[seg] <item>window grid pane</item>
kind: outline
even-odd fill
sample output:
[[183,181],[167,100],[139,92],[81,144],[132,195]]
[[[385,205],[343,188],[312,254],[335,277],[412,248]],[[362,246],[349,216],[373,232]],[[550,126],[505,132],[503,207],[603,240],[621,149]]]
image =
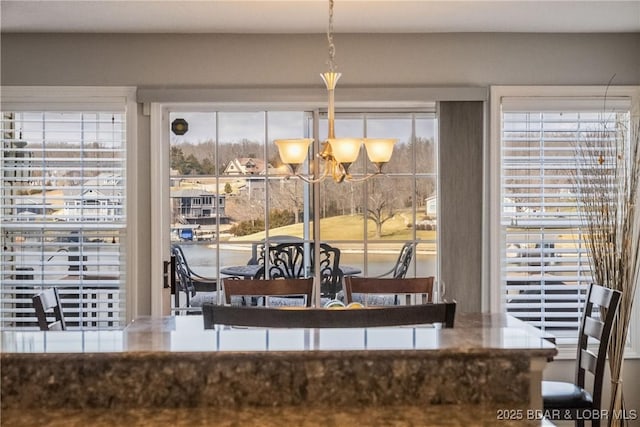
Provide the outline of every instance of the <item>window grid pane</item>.
[[[179,136],[170,130],[172,172],[170,194],[172,207],[171,228],[172,244],[182,246],[191,267],[199,274],[224,280],[226,267],[253,264],[264,239],[275,242],[293,239],[315,242],[313,216],[319,217],[320,241],[341,249],[340,263],[361,270],[363,274],[388,271],[396,262],[401,246],[408,241],[419,243],[408,276],[437,274],[436,227],[437,167],[436,114],[426,112],[348,112],[336,114],[336,135],[398,138],[391,163],[385,166],[385,175],[365,182],[345,182],[337,184],[330,178],[316,186],[288,176],[290,170],[280,161],[274,138],[315,137],[317,146],[326,138],[326,117],[320,112],[319,136],[314,134],[316,114],[312,111],[218,111],[207,114],[182,109],[169,113],[169,123],[181,117],[189,123],[189,132]],[[209,222],[199,212],[189,217],[177,213],[176,204],[193,206],[192,195],[182,195],[187,201],[178,200],[178,193],[187,187],[202,189],[218,194],[224,202],[217,218]],[[349,170],[355,178],[362,178],[371,166],[363,147],[358,159]],[[310,148],[308,157],[299,172],[306,175],[313,172],[314,148]],[[214,159],[214,167],[210,172],[194,166],[204,163],[205,158]],[[368,214],[368,208],[379,210],[380,230]],[[317,188],[318,206],[314,206],[313,197]],[[376,250],[376,256],[368,260],[366,254]],[[188,303],[181,296],[180,307]],[[194,233],[182,233],[187,228]],[[235,117],[236,121],[224,123]]]
[[[502,280],[506,285],[506,311],[558,336],[558,342],[575,342],[587,286],[592,280],[589,257],[583,240],[576,196],[575,180],[577,143],[589,140],[597,146],[616,135],[604,129],[615,129],[621,114],[585,112],[553,112],[533,110],[529,112],[503,112],[501,135],[501,190],[502,194],[501,219],[504,250],[502,261]],[[622,113],[622,119],[628,119],[628,113]]]
[[43,289],[57,286],[61,295],[63,311],[68,329],[116,329],[125,326],[125,311],[124,274],[126,266],[124,247],[126,226],[125,209],[125,117],[123,112],[50,112],[2,112],[2,201],[0,206],[2,214],[2,285],[0,289],[1,312],[0,321],[3,329],[26,328],[38,329],[31,297]]

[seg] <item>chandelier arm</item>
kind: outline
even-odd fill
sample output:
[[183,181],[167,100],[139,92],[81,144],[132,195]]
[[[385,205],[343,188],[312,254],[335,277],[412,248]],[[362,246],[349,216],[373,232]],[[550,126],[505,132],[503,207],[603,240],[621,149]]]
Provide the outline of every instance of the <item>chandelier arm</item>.
[[296,173],[291,176],[294,176],[302,180],[307,183],[312,184],[318,183],[324,180],[328,175],[328,167],[325,167],[323,173],[320,177],[316,178],[314,178],[312,174],[312,176],[307,176],[297,173]]
[[361,178],[354,178],[350,175],[347,175],[346,179],[345,180],[349,182],[355,182],[353,183],[361,182],[365,181],[371,178],[376,177],[380,175],[386,176],[386,174],[382,172],[374,172],[376,173],[371,173]]

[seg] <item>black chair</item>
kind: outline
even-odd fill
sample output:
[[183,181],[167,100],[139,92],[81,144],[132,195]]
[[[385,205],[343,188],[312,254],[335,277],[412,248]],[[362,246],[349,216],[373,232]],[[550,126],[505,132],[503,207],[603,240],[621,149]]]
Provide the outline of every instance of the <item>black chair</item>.
[[[250,259],[248,260],[247,265],[258,265],[260,257],[264,255],[265,240],[263,240],[259,243],[252,244],[252,254]],[[273,236],[268,239],[270,243],[275,244],[282,243],[297,242],[301,242],[304,240],[301,238],[296,236],[284,235],[280,235],[276,236]]]
[[[406,242],[402,247],[394,265],[391,269],[379,275],[373,276],[373,278],[390,278],[401,279],[405,278],[414,255],[416,243],[414,242]],[[389,295],[372,295],[373,293],[366,298],[367,305],[396,305],[400,302],[396,294],[390,297]],[[354,302],[366,303],[365,302],[364,296],[359,293],[359,291],[354,291],[355,294],[346,299],[346,295],[339,295],[340,299],[345,298],[345,303]]]
[[[58,291],[57,288],[50,288],[34,296],[32,299],[36,314],[40,330],[44,331],[59,330],[66,330],[65,320],[63,314]],[[47,318],[47,312],[51,310],[55,321],[50,322]]]
[[203,305],[204,329],[213,329],[215,324],[226,325],[283,328],[345,328],[393,326],[441,323],[446,329],[454,326],[456,302],[448,303],[354,309],[332,309],[310,308],[287,309],[264,307],[249,307],[223,306],[207,303]]
[[[230,280],[226,279],[223,282],[225,301],[227,305],[231,305],[233,296],[252,297],[264,297],[264,305],[302,305],[307,307],[311,306],[313,299],[313,278],[283,278],[281,279],[234,279]],[[304,300],[299,299],[291,296],[303,296]],[[289,295],[293,298],[284,298]],[[278,298],[269,298],[271,297],[280,297]]]
[[402,247],[400,251],[399,255],[393,268],[388,271],[376,276],[381,278],[384,277],[402,278],[406,277],[409,267],[414,255],[416,243],[412,242],[406,242]]
[[[258,249],[258,262],[261,266],[253,278],[260,279],[267,277],[272,278],[302,278],[314,275],[314,266],[318,266],[320,273],[320,288],[322,297],[334,298],[342,284],[344,276],[339,267],[340,261],[340,250],[325,243],[320,243],[320,256],[318,263],[314,262],[314,247],[312,242],[286,242],[269,246],[268,248],[264,245]],[[308,265],[305,261],[305,253],[308,253]],[[269,260],[268,266],[265,266],[265,258]]]
[[352,277],[345,277],[344,289],[345,303],[348,304],[354,301],[354,294],[362,294],[359,302],[369,305],[367,299],[369,295],[393,295],[394,300],[389,305],[398,305],[398,294],[416,294],[416,297],[421,296],[423,304],[433,302],[433,294],[434,276],[429,277],[411,278],[374,278]]
[[[592,284],[588,291],[578,336],[578,345],[577,349],[575,383],[552,381],[542,381],[542,393],[544,410],[556,415],[553,419],[575,420],[577,426],[584,426],[585,419],[591,419],[592,426],[599,426],[603,384],[608,344],[621,295],[619,291]],[[593,374],[593,384],[590,392],[586,387],[586,372]],[[591,350],[588,344],[590,338],[598,341],[597,346]],[[596,305],[600,307],[600,316],[596,316],[592,309]]]
[[[259,279],[270,278],[299,278],[306,277],[305,254],[305,244],[301,242],[286,242],[268,245],[268,247],[263,244],[258,247],[258,263],[261,267],[253,278]],[[265,258],[268,259],[268,267],[266,264]],[[312,247],[310,243],[306,247]]]
[[[320,243],[320,258],[317,263],[320,274],[320,286],[321,296],[331,299],[335,299],[336,295],[341,289],[343,285],[344,274],[340,268],[340,257],[341,253],[339,249],[330,245],[325,243]],[[316,265],[314,262],[312,265]]]
[[176,281],[175,300],[175,307],[179,308],[179,293],[183,291],[186,295],[186,305],[187,309],[192,308],[199,312],[203,302],[216,299],[216,292],[218,287],[216,278],[207,277],[197,274],[190,268],[186,258],[182,249],[178,244],[172,244],[172,254],[175,258]]

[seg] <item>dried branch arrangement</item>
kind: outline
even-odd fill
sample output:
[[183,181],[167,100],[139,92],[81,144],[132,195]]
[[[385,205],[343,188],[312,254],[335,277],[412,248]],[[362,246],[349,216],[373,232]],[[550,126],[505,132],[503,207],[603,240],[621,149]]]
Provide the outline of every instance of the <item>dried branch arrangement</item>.
[[[603,122],[602,126],[577,144],[575,183],[585,243],[592,261],[593,277],[596,283],[622,292],[621,301],[613,329],[608,353],[611,376],[611,394],[610,413],[619,413],[624,407],[622,376],[624,355],[634,298],[640,275],[640,215],[639,204],[640,158],[639,124],[630,125],[629,115],[618,115]],[[609,425],[620,425],[624,420],[619,417],[609,417]]]

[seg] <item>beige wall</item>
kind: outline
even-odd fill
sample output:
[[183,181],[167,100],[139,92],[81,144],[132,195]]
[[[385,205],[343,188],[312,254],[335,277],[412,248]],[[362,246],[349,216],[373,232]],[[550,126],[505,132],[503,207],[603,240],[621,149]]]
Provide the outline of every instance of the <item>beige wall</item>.
[[[187,88],[308,87],[323,89],[319,73],[325,70],[326,52],[324,35],[159,35],[57,34],[1,34],[1,85],[98,85]],[[343,75],[339,87],[457,86],[522,85],[604,85],[613,77],[613,84],[640,84],[640,34],[468,34],[335,35],[336,61]],[[135,177],[139,190],[137,226],[141,252],[140,277],[150,277],[150,181],[149,154],[151,146],[148,117],[140,114],[138,122],[138,164]],[[640,360],[630,360],[627,364],[625,386],[630,407],[640,409]],[[140,284],[138,296],[138,313],[149,313],[150,282],[146,280]],[[556,362],[546,372],[552,378],[571,377],[572,367],[569,362]],[[474,223],[475,232],[467,236],[473,247],[481,247],[482,225]],[[470,170],[476,171],[484,165],[480,147],[473,147],[475,155],[465,159],[477,162]],[[467,207],[480,218],[482,214],[481,207],[475,202]],[[466,277],[468,281],[480,287],[481,277]]]
[[[202,35],[2,34],[2,83],[10,85],[122,85],[155,86],[252,86],[311,85],[322,87],[318,74],[326,68],[325,35]],[[635,84],[640,78],[640,34],[468,34],[349,35],[339,34],[335,36],[337,65],[343,75],[339,86],[360,85],[430,85],[551,84],[605,84],[615,75],[615,84]]]

